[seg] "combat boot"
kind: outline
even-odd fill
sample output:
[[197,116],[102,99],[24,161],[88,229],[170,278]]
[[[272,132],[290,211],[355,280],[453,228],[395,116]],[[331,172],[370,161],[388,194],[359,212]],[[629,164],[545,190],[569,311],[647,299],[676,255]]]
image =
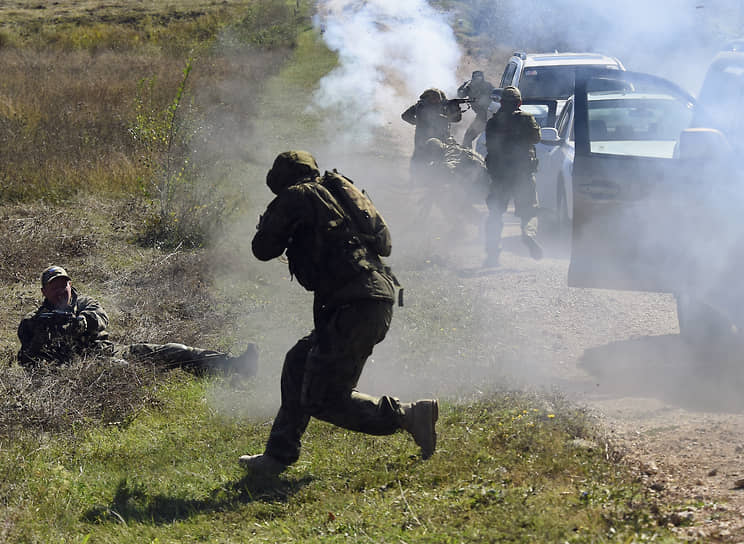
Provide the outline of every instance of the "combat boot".
[[254,455],[244,455],[239,457],[238,462],[240,466],[254,474],[259,475],[263,475],[274,476],[279,474],[286,470],[288,466],[280,461],[266,454],[258,454]]
[[228,373],[235,373],[245,377],[251,377],[257,375],[258,365],[258,349],[255,343],[250,343],[245,351],[241,355],[234,357],[228,357],[225,362],[225,371]]
[[530,255],[533,259],[538,260],[542,259],[543,255],[543,249],[542,247],[533,236],[523,235],[522,237],[523,241],[528,248]]
[[435,425],[438,418],[438,401],[433,399],[425,399],[402,405],[403,411],[402,428],[411,434],[415,442],[421,449],[422,459],[427,459],[431,457],[436,448],[436,441],[437,439]]

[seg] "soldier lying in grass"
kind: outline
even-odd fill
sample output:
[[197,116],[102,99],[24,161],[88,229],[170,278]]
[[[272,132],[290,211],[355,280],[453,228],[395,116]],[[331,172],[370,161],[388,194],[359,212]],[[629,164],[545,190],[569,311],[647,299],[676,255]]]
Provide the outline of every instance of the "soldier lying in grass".
[[45,298],[40,307],[23,318],[18,329],[18,336],[21,342],[18,360],[21,365],[26,367],[42,364],[67,364],[76,356],[84,356],[88,354],[105,355],[126,360],[141,360],[168,367],[179,367],[194,374],[232,372],[252,376],[257,372],[258,349],[252,342],[243,354],[234,357],[220,352],[188,346],[177,343],[158,344],[140,343],[125,345],[118,345],[108,339],[107,327],[110,320],[101,304],[92,298],[78,293],[72,286],[70,277],[61,266],[51,266],[41,274],[41,291]]

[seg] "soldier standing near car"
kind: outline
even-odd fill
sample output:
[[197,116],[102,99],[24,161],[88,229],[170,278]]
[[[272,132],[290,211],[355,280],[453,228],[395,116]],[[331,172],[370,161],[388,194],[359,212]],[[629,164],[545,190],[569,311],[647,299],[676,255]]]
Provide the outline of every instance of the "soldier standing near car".
[[509,203],[513,198],[516,216],[520,218],[522,238],[534,259],[542,258],[543,251],[536,239],[538,225],[537,212],[537,200],[535,174],[537,169],[537,159],[534,145],[540,141],[541,134],[539,125],[531,114],[521,111],[521,94],[518,88],[511,86],[503,88],[500,108],[488,121],[486,127],[487,168],[492,180],[489,194],[486,200],[489,212],[486,228],[486,256],[485,266],[498,266],[501,249],[501,238],[503,227],[503,215],[507,209]]
[[491,94],[495,87],[490,82],[486,80],[482,71],[477,70],[472,72],[471,79],[465,82],[458,88],[457,93],[458,97],[463,98],[471,98],[473,101],[471,106],[475,114],[475,118],[465,132],[462,145],[467,148],[471,148],[473,140],[484,131],[487,122],[488,110],[492,99]]
[[431,88],[424,91],[420,96],[418,101],[403,112],[400,117],[408,123],[415,126],[414,143],[414,150],[411,160],[411,174],[414,179],[418,177],[426,142],[431,138],[445,140],[451,137],[450,130],[450,124],[462,120],[462,112],[458,104],[448,101],[444,92],[435,88]]
[[393,275],[381,259],[391,252],[389,229],[372,204],[348,179],[333,171],[321,175],[314,157],[306,151],[286,151],[277,156],[265,180],[275,196],[261,217],[252,244],[253,253],[259,260],[268,261],[286,253],[290,273],[305,289],[314,293],[313,310],[314,327],[310,334],[300,339],[286,354],[281,374],[281,405],[272,426],[263,454],[241,456],[238,463],[256,474],[277,475],[299,459],[302,438],[311,416],[352,431],[375,435],[390,435],[403,428],[411,434],[425,459],[433,454],[436,444],[435,424],[438,416],[437,400],[423,400],[405,404],[390,396],[374,397],[355,391],[362,370],[375,345],[383,340],[391,322],[395,290]]
[[118,345],[108,339],[109,317],[100,303],[93,298],[78,293],[65,269],[59,266],[52,266],[43,271],[41,278],[41,289],[44,299],[40,307],[23,318],[18,328],[18,336],[21,343],[18,359],[21,366],[70,364],[76,358],[88,355],[108,356],[119,359],[144,361],[168,368],[179,367],[196,374],[231,372],[254,376],[257,370],[258,352],[256,345],[251,343],[242,355],[233,357],[221,352],[188,346],[178,343],[155,344],[145,343]]

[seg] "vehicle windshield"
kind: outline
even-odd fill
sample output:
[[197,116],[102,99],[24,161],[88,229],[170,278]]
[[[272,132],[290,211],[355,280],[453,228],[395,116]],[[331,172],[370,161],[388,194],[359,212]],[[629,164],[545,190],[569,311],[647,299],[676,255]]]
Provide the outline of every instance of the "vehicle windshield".
[[[563,66],[550,66],[526,68],[523,73],[519,83],[519,88],[524,99],[533,98],[551,98],[564,100],[573,94],[575,82],[575,70],[578,66],[570,65]],[[618,68],[615,66],[606,66],[606,68]]]
[[546,126],[548,124],[549,108],[547,105],[537,104],[523,104],[520,109],[525,112],[529,113],[533,115],[538,124],[542,127]]
[[682,131],[690,126],[693,110],[691,104],[663,94],[621,93],[601,93],[588,93],[589,108],[588,110],[590,147],[592,152],[626,155],[673,158],[675,151],[675,147]]

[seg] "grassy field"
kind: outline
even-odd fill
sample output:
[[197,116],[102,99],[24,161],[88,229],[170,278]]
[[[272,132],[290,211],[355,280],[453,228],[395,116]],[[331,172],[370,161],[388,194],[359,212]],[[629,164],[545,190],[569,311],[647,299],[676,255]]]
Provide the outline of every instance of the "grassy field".
[[[309,93],[337,61],[309,24],[312,5],[293,2],[169,2],[166,9],[139,2],[5,2],[0,9],[0,68],[0,206],[2,302],[0,332],[0,542],[24,543],[451,542],[672,542],[664,526],[673,505],[658,504],[587,413],[556,395],[508,391],[494,379],[442,397],[438,453],[423,463],[412,440],[402,432],[391,437],[360,436],[316,421],[310,423],[301,460],[277,481],[247,476],[236,464],[238,454],[261,452],[276,406],[282,354],[310,327],[310,296],[288,280],[285,263],[256,263],[249,250],[256,214],[270,198],[262,180],[276,150],[317,141],[315,116],[305,109]],[[76,286],[101,301],[111,317],[111,336],[120,343],[173,341],[239,353],[250,340],[261,345],[261,370],[257,378],[196,378],[179,370],[165,371],[138,365],[123,367],[104,359],[84,359],[67,368],[25,371],[14,364],[19,318],[39,302],[38,273],[52,262],[66,266]],[[426,376],[425,361],[443,357],[455,368],[459,358],[479,360],[484,367],[495,364],[483,347],[493,316],[472,313],[480,293],[475,286],[451,287],[458,279],[439,267],[418,268],[399,258],[399,269],[430,294],[409,303],[379,354],[396,353],[400,377]],[[192,244],[176,225],[194,217]],[[210,206],[224,217],[216,223],[198,206]],[[98,38],[87,42],[74,37],[94,29]],[[445,307],[454,295],[462,302],[459,310]],[[443,314],[459,326],[445,328]]]

